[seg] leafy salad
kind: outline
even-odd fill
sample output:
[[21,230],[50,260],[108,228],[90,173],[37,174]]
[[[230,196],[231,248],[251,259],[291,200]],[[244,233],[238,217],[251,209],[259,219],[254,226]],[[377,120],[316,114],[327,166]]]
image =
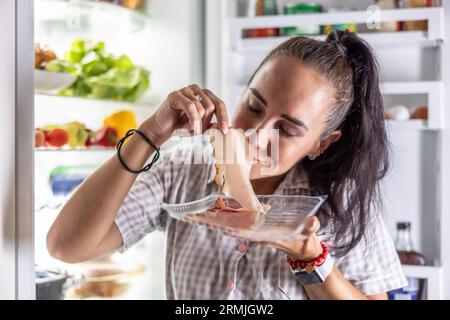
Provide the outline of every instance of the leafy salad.
[[150,83],[149,76],[149,71],[141,67],[134,65],[132,61],[125,55],[115,56],[106,52],[104,42],[92,42],[78,39],[73,41],[70,51],[66,52],[63,59],[56,59],[49,62],[45,67],[47,71],[69,73],[77,77],[77,80],[70,86],[61,90],[58,94],[66,96],[78,96],[90,98],[105,99],[133,102],[137,101],[145,92],[149,87]]

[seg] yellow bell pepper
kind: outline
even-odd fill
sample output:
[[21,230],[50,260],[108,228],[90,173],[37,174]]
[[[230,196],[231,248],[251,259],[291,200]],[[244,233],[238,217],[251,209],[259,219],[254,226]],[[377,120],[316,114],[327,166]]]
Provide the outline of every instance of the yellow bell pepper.
[[87,140],[89,135],[85,127],[82,123],[74,121],[75,122],[66,123],[63,127],[66,131],[68,135],[68,140],[67,144],[71,147],[74,148],[81,147],[85,146],[86,140]]
[[104,127],[109,127],[114,128],[117,132],[119,138],[122,138],[126,134],[128,130],[137,128],[137,123],[135,115],[132,111],[123,110],[115,113],[111,115],[104,119],[103,123]]

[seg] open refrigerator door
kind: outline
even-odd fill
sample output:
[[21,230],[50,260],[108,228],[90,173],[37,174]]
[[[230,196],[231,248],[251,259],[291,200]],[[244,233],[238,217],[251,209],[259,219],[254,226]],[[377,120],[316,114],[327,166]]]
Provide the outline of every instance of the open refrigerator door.
[[199,12],[200,0],[190,5],[177,0],[169,3],[159,0],[146,1],[34,0],[35,81],[35,176],[35,239],[36,295],[38,299],[164,299],[164,239],[161,231],[151,234],[124,254],[114,252],[92,261],[75,265],[67,264],[52,258],[46,249],[46,234],[64,204],[84,179],[103,163],[115,155],[115,146],[119,138],[150,116],[168,92],[187,83],[199,82],[196,74],[202,73],[188,68],[183,70],[180,66],[195,65],[191,60],[201,49],[200,42],[186,40],[193,34],[200,39],[198,31],[201,21],[189,12]]

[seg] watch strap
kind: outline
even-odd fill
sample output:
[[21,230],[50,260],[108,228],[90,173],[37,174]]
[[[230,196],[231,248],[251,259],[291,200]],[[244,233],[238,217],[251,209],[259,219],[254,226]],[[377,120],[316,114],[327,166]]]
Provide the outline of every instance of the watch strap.
[[323,263],[319,266],[315,266],[311,269],[309,269],[309,266],[303,269],[291,269],[295,276],[298,281],[304,286],[309,285],[323,283],[332,271],[334,264],[334,259],[331,255],[327,255]]

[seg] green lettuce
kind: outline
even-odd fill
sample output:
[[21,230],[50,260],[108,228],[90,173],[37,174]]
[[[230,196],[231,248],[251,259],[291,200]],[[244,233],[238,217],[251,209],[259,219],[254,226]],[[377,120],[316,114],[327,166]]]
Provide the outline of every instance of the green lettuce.
[[46,70],[56,72],[66,72],[77,76],[77,80],[70,86],[60,91],[59,94],[67,96],[77,96],[101,99],[109,99],[133,102],[138,101],[150,86],[150,73],[146,69],[134,65],[132,61],[125,55],[115,56],[104,51],[105,46],[103,42],[91,42],[78,39],[73,41],[70,51],[66,52],[63,59],[57,59],[52,61],[46,66]]

